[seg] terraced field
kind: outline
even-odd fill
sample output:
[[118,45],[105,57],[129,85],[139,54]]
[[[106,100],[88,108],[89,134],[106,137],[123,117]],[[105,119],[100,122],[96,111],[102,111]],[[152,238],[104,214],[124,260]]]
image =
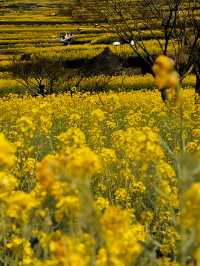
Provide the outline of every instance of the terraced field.
[[[8,64],[12,56],[22,54],[26,52],[35,53],[42,51],[47,53],[50,52],[60,53],[72,51],[72,56],[78,57],[93,56],[99,53],[107,46],[114,41],[118,39],[113,33],[106,31],[101,22],[96,26],[94,26],[93,20],[81,20],[80,15],[80,10],[79,6],[71,11],[72,15],[65,15],[61,12],[67,1],[59,0],[51,2],[50,0],[34,1],[29,0],[23,1],[9,1],[1,1],[2,8],[0,14],[0,60],[1,64]],[[142,34],[146,45],[151,52],[159,53],[159,48],[150,31],[144,28],[143,24],[140,22],[137,27],[143,29]],[[59,41],[59,35],[61,31],[69,32],[73,32],[80,28],[81,29],[80,33],[76,34],[75,41],[77,45],[73,45],[73,47],[64,47]],[[122,53],[123,56],[132,54],[133,52],[127,45],[123,45],[119,48],[116,49],[111,45],[112,50],[117,53]],[[160,30],[155,26],[155,32],[157,36],[161,36]],[[82,17],[86,14],[83,12]]]
[[[88,16],[87,12],[81,9],[78,4],[74,7],[70,9],[70,4],[76,1],[68,1],[60,0],[52,1],[46,0],[36,1],[28,0],[24,1],[18,0],[17,1],[9,0],[7,1],[1,1],[0,22],[0,69],[10,64],[14,58],[18,58],[25,53],[32,54],[45,54],[48,56],[61,55],[68,60],[80,60],[92,58],[101,53],[106,47],[110,48],[112,52],[119,55],[123,58],[135,55],[129,45],[125,44],[116,47],[111,44],[119,39],[112,32],[108,32],[102,23],[100,23],[93,18],[83,19]],[[154,39],[151,32],[147,29],[145,29],[143,23],[140,21],[137,26],[142,30],[143,41],[145,45],[152,54],[160,54],[160,48],[158,44]],[[74,44],[69,46],[64,46],[60,43],[59,36],[61,32],[77,32],[77,28],[80,31],[75,35]],[[158,36],[162,37],[159,27],[155,25],[154,33]],[[1,84],[6,84],[5,78],[1,80]],[[171,49],[173,53],[173,45]],[[200,13],[198,9],[196,12]]]

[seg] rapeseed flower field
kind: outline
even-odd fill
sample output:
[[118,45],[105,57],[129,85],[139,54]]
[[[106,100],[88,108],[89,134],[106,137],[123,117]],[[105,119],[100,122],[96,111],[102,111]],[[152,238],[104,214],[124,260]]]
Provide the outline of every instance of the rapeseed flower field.
[[[121,5],[116,16],[124,18],[119,26],[111,11],[108,21],[97,17],[87,18],[87,10],[80,3],[90,1],[38,0],[0,0],[0,202],[0,266],[200,266],[200,96],[195,94],[194,89],[199,72],[199,26],[200,10],[198,1],[190,1],[195,3],[194,8],[185,1],[148,1],[152,10],[138,15],[138,9],[131,9],[129,4],[126,15],[122,6],[126,1],[106,1]],[[112,67],[111,71],[90,71],[107,48],[110,55],[104,58],[109,63],[99,63],[102,68]],[[72,34],[74,41],[64,45],[60,40],[61,33]],[[54,63],[57,59],[61,60],[62,65],[52,67],[44,69],[43,62]],[[45,59],[37,68],[41,66],[41,71],[37,73],[34,62],[40,62],[41,58]],[[177,66],[173,60],[163,55],[156,57],[160,54],[168,54],[176,60]],[[21,67],[11,71],[16,62]],[[26,76],[27,64],[31,67]],[[182,74],[183,67],[189,70]],[[113,58],[117,59],[117,70]],[[52,85],[48,93],[48,82]],[[128,35],[122,38],[128,28]],[[148,65],[142,64],[151,59]],[[130,20],[133,13],[133,24]]]
[[[69,94],[52,95],[44,97],[18,96],[12,94],[0,99],[0,125],[1,129],[0,140],[0,246],[0,257],[1,265],[58,266],[86,266],[91,265],[108,266],[157,265],[169,266],[190,265],[200,265],[199,213],[200,195],[199,171],[200,123],[200,104],[192,89],[186,89],[178,94],[180,100],[163,102],[159,91],[143,92],[102,93],[93,95],[77,93],[72,98]],[[160,73],[155,65],[156,81],[162,90],[164,85],[158,82]],[[177,79],[172,79],[170,85],[176,86]],[[174,97],[174,93],[169,93],[170,99]]]

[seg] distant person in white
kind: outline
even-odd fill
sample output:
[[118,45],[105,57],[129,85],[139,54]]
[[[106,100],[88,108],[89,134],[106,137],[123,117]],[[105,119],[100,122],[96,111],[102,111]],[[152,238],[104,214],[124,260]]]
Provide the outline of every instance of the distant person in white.
[[66,33],[64,40],[70,42],[72,39],[73,35],[70,33]]
[[69,44],[72,40],[73,38],[73,34],[69,33],[66,33],[65,36],[61,36],[60,41],[65,44]]
[[113,42],[113,46],[118,46],[122,44],[118,41],[114,41],[116,42]]
[[[116,41],[111,44],[114,46],[118,46],[122,44],[118,41]],[[135,41],[133,40],[131,40],[130,43],[131,46],[134,46],[135,45]]]

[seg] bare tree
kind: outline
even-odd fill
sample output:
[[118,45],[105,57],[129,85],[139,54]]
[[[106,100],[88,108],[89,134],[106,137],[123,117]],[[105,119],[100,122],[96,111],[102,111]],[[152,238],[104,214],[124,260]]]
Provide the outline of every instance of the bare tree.
[[[140,57],[150,66],[153,64],[155,55],[153,55],[151,50],[143,39],[144,30],[148,30],[150,33],[152,38],[157,44],[159,54],[173,56],[176,62],[176,65],[182,79],[191,71],[194,66],[194,51],[196,50],[199,39],[199,32],[198,19],[195,11],[200,7],[200,2],[197,0],[137,0],[139,1],[131,0],[79,0],[83,8],[92,14],[95,14],[96,18],[99,19],[108,30],[114,32],[122,40],[127,43],[130,43],[134,39],[134,45],[130,45],[136,55]],[[197,83],[197,92],[200,93],[200,88]]]
[[192,71],[196,74],[197,80],[195,89],[198,94],[200,94],[200,79],[198,83],[198,73],[200,74],[197,70],[200,58],[199,54],[199,50],[200,32],[200,22],[196,13],[197,9],[200,8],[200,3],[195,0],[191,0],[184,3],[184,9],[180,12],[179,18],[177,22],[177,26],[175,27],[173,37],[171,41],[173,45],[174,49],[173,49],[176,62],[176,67],[182,79],[189,73]]
[[200,7],[200,2],[197,0],[193,0],[194,4],[193,5],[188,8],[190,8],[190,12],[192,15],[190,18],[190,24],[186,28],[185,33],[186,31],[186,48],[189,47],[189,64],[192,64],[196,78],[196,85],[195,89],[196,93],[200,94],[200,20],[196,14],[197,11]]
[[[108,29],[120,36],[118,37],[127,43],[134,39],[135,43],[131,47],[138,56],[145,57],[148,63],[153,64],[153,58],[150,49],[145,44],[143,38],[144,30],[149,30],[152,36],[157,42],[161,53],[166,54],[168,53],[169,43],[177,23],[178,14],[182,6],[183,0],[137,0],[139,1],[131,0],[106,0],[100,1],[85,0],[81,2],[83,7],[91,12],[95,13],[97,17],[101,18],[108,25]],[[161,31],[161,36],[157,36],[157,29]]]
[[23,85],[28,92],[35,96],[40,95],[44,96],[48,94],[52,94],[54,89],[55,89],[55,85],[59,83],[64,75],[65,71],[61,59],[57,58],[49,59],[45,57],[40,57],[36,56],[31,58],[29,61],[23,61],[20,59],[14,59],[13,64],[7,69],[17,81]]

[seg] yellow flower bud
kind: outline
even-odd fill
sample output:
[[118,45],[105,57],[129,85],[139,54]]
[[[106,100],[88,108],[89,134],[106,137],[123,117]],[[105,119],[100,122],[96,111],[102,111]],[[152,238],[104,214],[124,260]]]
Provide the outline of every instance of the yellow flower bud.
[[162,69],[166,70],[167,71],[172,71],[174,67],[174,60],[164,55],[159,56],[156,60],[155,63],[155,64]]
[[170,74],[168,84],[169,88],[177,87],[179,85],[180,81],[179,74],[175,71],[174,71]]

